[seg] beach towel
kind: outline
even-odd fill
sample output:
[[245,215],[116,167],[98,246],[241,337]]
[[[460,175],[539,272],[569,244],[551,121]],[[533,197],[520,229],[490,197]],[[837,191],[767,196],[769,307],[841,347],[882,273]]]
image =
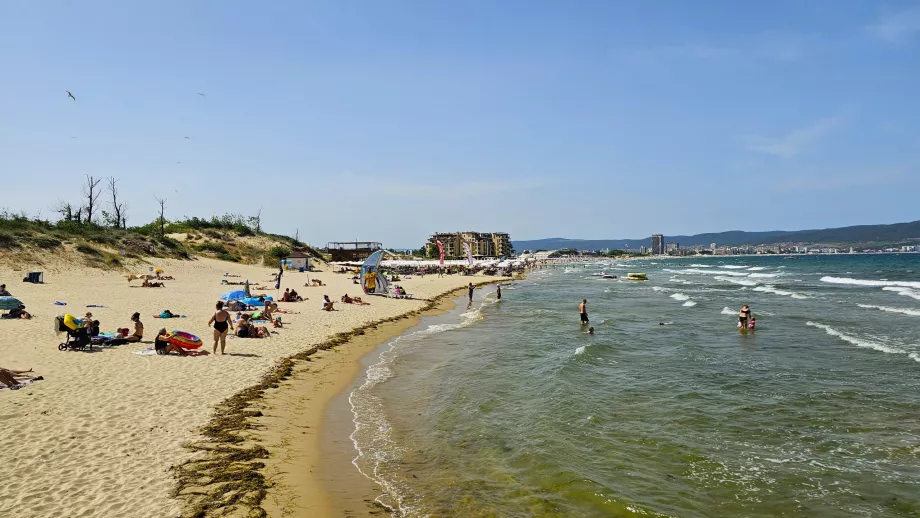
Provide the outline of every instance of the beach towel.
[[11,390],[17,390],[25,386],[44,379],[41,375],[36,377],[28,378],[15,378],[19,385],[17,386],[9,387],[0,381],[0,390],[7,388]]
[[162,313],[158,315],[154,315],[153,318],[161,318],[165,319],[174,318],[187,318],[187,315],[165,314]]
[[59,306],[65,306],[68,304],[65,302],[60,301],[56,301],[52,304]]
[[91,304],[86,306],[88,308],[105,308],[105,305]]

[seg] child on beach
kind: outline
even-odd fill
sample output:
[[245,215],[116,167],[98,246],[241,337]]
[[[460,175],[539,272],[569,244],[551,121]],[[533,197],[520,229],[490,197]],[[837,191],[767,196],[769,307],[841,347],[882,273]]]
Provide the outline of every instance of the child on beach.
[[755,328],[756,319],[753,317],[751,317],[749,327],[750,330],[754,330]]

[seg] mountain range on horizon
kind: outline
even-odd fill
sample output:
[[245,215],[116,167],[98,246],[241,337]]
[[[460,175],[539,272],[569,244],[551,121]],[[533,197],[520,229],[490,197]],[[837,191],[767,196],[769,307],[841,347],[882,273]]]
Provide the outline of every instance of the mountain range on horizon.
[[[737,230],[689,235],[664,236],[665,242],[678,242],[681,247],[706,246],[715,243],[719,246],[764,245],[783,243],[792,243],[837,245],[892,246],[920,244],[920,220],[912,222],[876,225],[859,225],[835,228],[792,231],[777,230],[773,231],[751,232]],[[535,250],[576,249],[580,250],[633,249],[651,245],[651,236],[641,239],[573,239],[557,237],[532,240],[512,240],[515,251]]]

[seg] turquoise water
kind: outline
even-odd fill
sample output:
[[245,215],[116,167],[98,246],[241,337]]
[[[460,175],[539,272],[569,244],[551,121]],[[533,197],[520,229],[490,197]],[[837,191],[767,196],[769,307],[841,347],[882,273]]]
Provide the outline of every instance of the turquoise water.
[[[431,318],[387,345],[350,398],[355,416],[356,467],[387,490],[379,499],[399,516],[920,516],[920,255],[903,255],[721,258],[644,261],[540,270],[503,292],[503,301],[496,303],[492,286],[477,291],[474,307]],[[742,333],[735,328],[740,305],[750,304],[758,322],[757,331]],[[586,297],[596,336],[586,336],[578,322],[577,303]],[[602,271],[623,276],[629,271],[648,272],[649,282],[601,279],[590,274]]]

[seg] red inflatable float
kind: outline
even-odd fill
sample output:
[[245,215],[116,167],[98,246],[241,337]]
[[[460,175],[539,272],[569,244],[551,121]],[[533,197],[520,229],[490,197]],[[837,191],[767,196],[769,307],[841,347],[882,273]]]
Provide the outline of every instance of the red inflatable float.
[[169,339],[170,344],[186,349],[196,349],[202,346],[203,343],[200,338],[190,333],[179,331],[172,331],[171,335]]

